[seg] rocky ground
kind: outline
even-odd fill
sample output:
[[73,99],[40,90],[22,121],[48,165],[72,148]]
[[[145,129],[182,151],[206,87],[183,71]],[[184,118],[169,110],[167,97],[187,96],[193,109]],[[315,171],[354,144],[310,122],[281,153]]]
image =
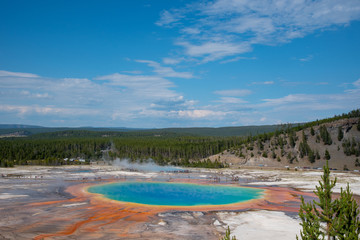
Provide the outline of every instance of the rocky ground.
[[[258,168],[214,170],[196,169],[189,169],[179,172],[143,172],[123,170],[115,166],[72,166],[68,167],[20,167],[4,169],[0,169],[0,239],[140,239],[219,239],[224,233],[227,227],[240,239],[294,239],[300,229],[297,211],[299,204],[298,200],[301,192],[312,192],[320,178],[322,171],[318,170],[308,170],[262,169]],[[284,199],[280,204],[258,205],[247,209],[210,211],[203,210],[199,211],[173,210],[155,211],[151,209],[136,209],[125,206],[101,205],[87,195],[70,193],[67,189],[85,185],[102,183],[117,180],[136,180],[201,182],[216,184],[228,184],[276,189],[280,193],[289,193],[296,196],[291,200]],[[360,195],[360,175],[355,172],[333,172],[332,177],[337,177],[339,181],[334,192],[338,192],[349,182],[352,190],[355,194]],[[306,195],[308,200],[314,199],[310,195]]]

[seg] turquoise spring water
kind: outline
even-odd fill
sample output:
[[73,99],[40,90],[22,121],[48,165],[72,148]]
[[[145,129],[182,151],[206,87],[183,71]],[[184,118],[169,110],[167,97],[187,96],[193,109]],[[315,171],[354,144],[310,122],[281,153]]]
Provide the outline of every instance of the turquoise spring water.
[[217,185],[201,185],[197,184],[175,183],[149,182],[118,182],[120,183],[115,183],[93,186],[87,190],[91,193],[96,193],[104,195],[107,198],[120,201],[152,205],[185,206],[212,205],[219,205],[237,203],[259,198],[262,196],[263,190],[259,189]]

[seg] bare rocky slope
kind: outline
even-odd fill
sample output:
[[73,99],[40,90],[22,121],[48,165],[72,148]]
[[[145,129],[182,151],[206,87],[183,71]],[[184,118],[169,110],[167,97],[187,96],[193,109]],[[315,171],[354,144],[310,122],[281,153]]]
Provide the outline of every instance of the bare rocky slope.
[[288,130],[281,133],[277,132],[273,134],[264,134],[256,139],[250,139],[238,147],[227,150],[219,154],[208,157],[213,161],[217,160],[228,164],[233,168],[237,168],[242,166],[279,167],[290,167],[315,168],[322,167],[328,158],[330,168],[341,170],[360,170],[360,131],[358,131],[360,118],[347,118],[330,122],[312,126],[298,131]]

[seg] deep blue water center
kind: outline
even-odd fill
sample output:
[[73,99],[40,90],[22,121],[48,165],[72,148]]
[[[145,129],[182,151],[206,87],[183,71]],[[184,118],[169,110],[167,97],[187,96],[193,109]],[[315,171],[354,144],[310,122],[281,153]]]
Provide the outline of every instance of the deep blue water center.
[[211,205],[220,205],[237,203],[259,198],[262,196],[263,190],[259,189],[229,186],[219,185],[205,185],[181,183],[146,182],[118,182],[120,183],[115,183],[93,186],[87,190],[91,193],[101,194],[110,199],[119,201],[153,205],[184,206]]

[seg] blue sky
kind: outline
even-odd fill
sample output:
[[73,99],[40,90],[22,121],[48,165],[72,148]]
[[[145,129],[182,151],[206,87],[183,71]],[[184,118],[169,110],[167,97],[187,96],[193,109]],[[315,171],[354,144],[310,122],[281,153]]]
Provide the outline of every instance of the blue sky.
[[339,1],[335,0],[226,0],[204,1],[161,0],[87,1],[31,1],[1,0],[0,5],[0,123],[11,123],[50,126],[140,127],[151,128],[171,127],[228,126],[258,125],[310,121],[343,113],[360,107],[360,2],[356,0]]

